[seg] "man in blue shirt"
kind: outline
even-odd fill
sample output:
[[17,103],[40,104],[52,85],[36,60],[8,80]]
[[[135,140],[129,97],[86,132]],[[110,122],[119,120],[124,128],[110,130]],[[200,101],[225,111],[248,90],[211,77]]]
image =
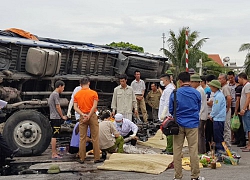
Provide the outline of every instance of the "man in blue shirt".
[[225,97],[221,91],[220,92],[221,84],[218,80],[213,80],[208,84],[210,87],[212,92],[214,92],[214,98],[213,102],[212,111],[209,116],[210,120],[214,121],[213,122],[214,141],[216,144],[216,149],[217,151],[220,150],[224,151],[224,149],[221,143],[224,141],[223,135],[224,133],[224,125],[226,117],[226,102]]
[[[79,122],[77,122],[73,130],[72,136],[70,144],[69,150],[68,152],[72,154],[73,154],[77,153],[77,157],[79,156],[78,151],[79,153],[79,143],[80,139],[79,128]],[[88,125],[87,134],[86,151],[87,152],[93,149],[93,145],[91,141],[91,134],[89,126]]]
[[[201,106],[201,96],[199,92],[195,89],[190,86],[190,74],[187,72],[183,72],[178,75],[180,87],[177,91],[176,95],[177,97],[176,101],[177,105],[176,110],[176,120],[179,125],[179,135],[174,135],[173,142],[174,163],[175,175],[175,180],[179,180],[183,177],[182,170],[182,164],[181,155],[184,141],[185,137],[187,138],[189,150],[191,165],[191,180],[198,180],[200,172],[199,168],[198,147],[198,134],[199,118],[199,114]],[[174,115],[174,94],[172,93],[170,97],[169,104],[169,110],[170,114]]]

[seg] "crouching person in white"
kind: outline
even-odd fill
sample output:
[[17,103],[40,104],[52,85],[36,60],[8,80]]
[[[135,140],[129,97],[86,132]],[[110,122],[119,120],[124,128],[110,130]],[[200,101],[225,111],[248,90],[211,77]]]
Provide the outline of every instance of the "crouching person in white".
[[129,119],[123,118],[123,115],[118,113],[115,116],[115,123],[114,121],[117,130],[124,139],[128,137],[132,137],[131,141],[130,139],[131,145],[135,146],[137,141],[137,137],[136,136],[138,129],[137,125],[135,124],[131,121]]

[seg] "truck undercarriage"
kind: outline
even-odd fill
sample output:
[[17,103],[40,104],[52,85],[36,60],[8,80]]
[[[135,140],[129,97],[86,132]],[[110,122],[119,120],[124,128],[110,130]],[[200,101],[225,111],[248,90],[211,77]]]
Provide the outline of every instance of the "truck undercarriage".
[[[0,122],[3,128],[2,132],[9,146],[13,149],[20,148],[18,156],[25,156],[38,155],[44,152],[49,147],[52,132],[49,122],[49,110],[47,101],[50,94],[54,88],[54,83],[58,80],[63,80],[65,83],[65,90],[60,96],[60,104],[65,114],[67,112],[67,108],[73,89],[79,85],[79,80],[86,75],[90,77],[91,81],[91,89],[97,91],[100,99],[98,106],[99,110],[109,108],[112,100],[113,89],[118,85],[117,75],[125,73],[130,77],[127,84],[130,84],[135,69],[140,69],[142,77],[145,81],[148,89],[151,82],[155,82],[160,75],[168,68],[167,59],[163,57],[145,53],[115,49],[105,46],[100,46],[88,43],[59,40],[47,38],[38,38],[39,41],[30,40],[18,37],[10,37],[0,31],[0,99],[8,102],[7,106],[2,109],[0,115]],[[28,54],[30,48],[47,49],[55,51],[60,53],[60,60],[59,71],[56,75],[50,76],[43,75],[39,76],[27,72],[26,62]],[[145,127],[141,124],[144,136],[148,132]],[[146,127],[152,129],[155,127]]]

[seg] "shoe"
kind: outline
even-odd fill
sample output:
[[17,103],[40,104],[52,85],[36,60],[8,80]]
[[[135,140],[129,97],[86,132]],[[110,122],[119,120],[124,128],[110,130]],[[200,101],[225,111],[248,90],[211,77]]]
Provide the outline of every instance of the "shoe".
[[102,155],[101,159],[106,160],[107,156],[107,152],[103,151],[102,150]]
[[11,159],[13,159],[18,152],[19,150],[19,148],[15,149],[17,150],[14,150],[10,156]]
[[173,155],[173,152],[166,152],[163,154],[172,155]]
[[98,160],[95,160],[94,163],[100,163],[105,161],[102,159]]
[[200,176],[201,177],[195,178],[191,178],[191,180],[205,180],[205,178]]
[[231,143],[233,144],[231,145],[237,145],[241,143],[239,141],[235,141]]
[[246,143],[240,143],[236,146],[239,147],[245,147],[246,145]]
[[165,152],[161,151],[164,152],[161,154],[173,155],[173,152],[163,151]]
[[84,160],[78,159],[77,162],[81,164],[84,164]]
[[166,149],[162,150],[163,153],[167,152],[166,151]]

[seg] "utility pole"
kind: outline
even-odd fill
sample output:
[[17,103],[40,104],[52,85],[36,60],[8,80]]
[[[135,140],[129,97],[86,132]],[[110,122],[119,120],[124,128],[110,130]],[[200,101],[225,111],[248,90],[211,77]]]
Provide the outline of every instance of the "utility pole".
[[[165,33],[162,34],[163,44],[163,49],[165,49],[165,40],[166,36],[165,38]],[[164,52],[163,50],[163,55],[165,55]]]
[[201,77],[202,73],[202,68],[203,70],[202,63],[202,59],[203,58],[199,59],[199,62],[201,67],[199,69],[199,74]]
[[186,72],[189,72],[189,69],[188,65],[189,61],[188,56],[189,52],[188,47],[189,42],[188,41],[188,35],[189,31],[188,33],[189,28],[187,27],[185,31],[185,45],[186,59]]
[[[196,64],[196,68],[199,68],[199,74],[201,77],[203,68],[202,65],[202,58],[200,59],[199,60]],[[205,67],[204,66],[204,68],[205,68]]]

